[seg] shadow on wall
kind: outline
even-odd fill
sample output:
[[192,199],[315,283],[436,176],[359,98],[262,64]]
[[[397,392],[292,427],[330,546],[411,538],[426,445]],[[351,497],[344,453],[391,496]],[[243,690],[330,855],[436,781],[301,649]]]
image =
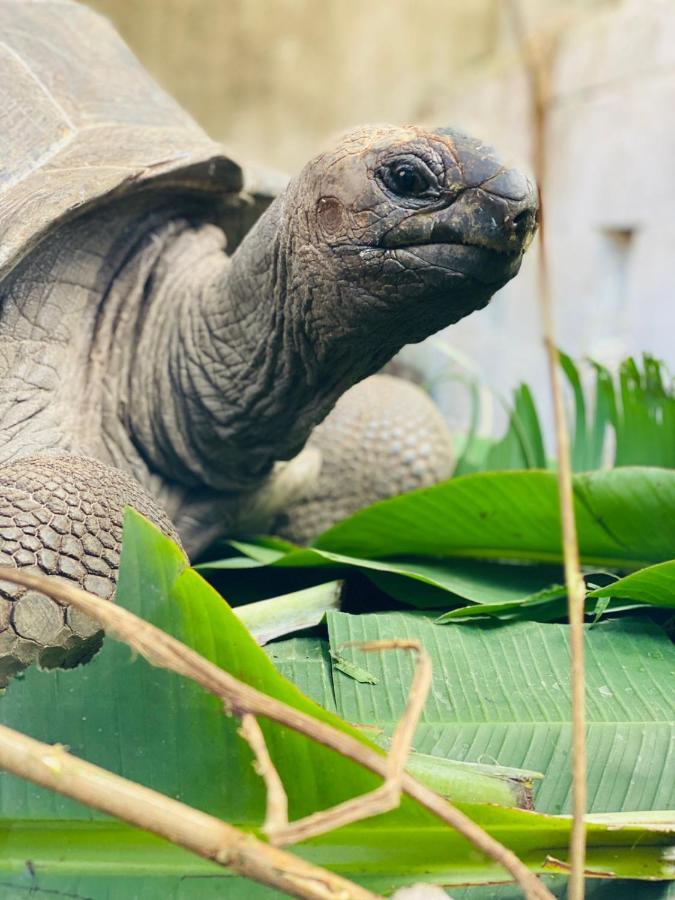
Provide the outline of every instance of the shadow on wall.
[[357,124],[372,121],[410,122],[441,117],[451,79],[458,73],[479,63],[494,50],[495,34],[494,0],[447,0],[442,5],[434,0],[272,0],[147,0],[90,0],[89,5],[109,16],[144,64],[215,138],[256,161],[293,172],[320,149],[327,136]]

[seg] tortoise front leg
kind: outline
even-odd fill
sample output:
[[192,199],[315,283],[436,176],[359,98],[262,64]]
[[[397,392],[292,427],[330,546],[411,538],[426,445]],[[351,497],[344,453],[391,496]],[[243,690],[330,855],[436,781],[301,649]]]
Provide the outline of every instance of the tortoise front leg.
[[354,386],[341,397],[333,410],[311,435],[308,446],[318,450],[321,458],[320,474],[312,490],[278,517],[273,529],[277,534],[299,543],[308,543],[333,524],[369,504],[404,492],[434,484],[451,476],[454,463],[451,435],[445,422],[430,396],[419,387],[403,379],[387,375],[375,375]]
[[[103,598],[113,599],[121,547],[124,506],[133,506],[174,538],[175,532],[166,515],[135,480],[123,472],[86,457],[70,456],[25,458],[0,466],[0,565],[10,565],[71,580],[83,588]],[[12,675],[35,663],[43,667],[71,667],[89,659],[101,645],[102,633],[98,625],[75,610],[62,607],[43,594],[20,586],[0,583],[0,686],[4,686]]]

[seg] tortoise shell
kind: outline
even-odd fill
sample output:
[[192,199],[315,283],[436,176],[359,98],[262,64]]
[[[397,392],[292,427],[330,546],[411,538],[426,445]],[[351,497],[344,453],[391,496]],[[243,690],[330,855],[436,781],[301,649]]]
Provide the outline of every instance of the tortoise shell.
[[0,0],[0,107],[3,111],[0,133],[0,280],[54,228],[100,203],[143,190],[171,191],[179,205],[181,196],[207,203],[223,222],[230,246],[235,245],[285,182],[277,173],[245,168],[220,145],[209,138],[183,109],[153,81],[107,20],[87,8],[69,0]]

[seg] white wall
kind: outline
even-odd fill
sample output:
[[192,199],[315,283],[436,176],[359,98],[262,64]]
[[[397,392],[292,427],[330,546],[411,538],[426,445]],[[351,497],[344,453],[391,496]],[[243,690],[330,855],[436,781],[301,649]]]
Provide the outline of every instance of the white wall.
[[[589,355],[611,366],[626,355],[650,351],[675,366],[675,8],[673,0],[625,0],[609,10],[585,18],[564,32],[555,58],[547,136],[548,180],[546,195],[549,249],[560,346],[576,357]],[[543,404],[548,406],[548,389],[538,314],[534,254],[530,253],[519,277],[496,297],[489,309],[448,330],[445,339],[474,360],[493,388],[506,394],[523,378],[533,385]],[[504,49],[501,61],[456,92],[448,106],[447,119],[487,137],[521,161],[531,153],[527,92],[521,65],[514,53]],[[465,410],[457,390],[447,389],[440,395],[451,418],[462,418]],[[428,367],[428,352],[412,347],[407,355]]]

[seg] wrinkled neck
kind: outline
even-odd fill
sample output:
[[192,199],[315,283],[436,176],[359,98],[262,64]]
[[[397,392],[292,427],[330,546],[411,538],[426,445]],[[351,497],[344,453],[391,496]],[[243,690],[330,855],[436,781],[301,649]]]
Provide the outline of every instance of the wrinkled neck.
[[335,342],[331,338],[331,328],[320,322],[321,310],[332,302],[345,303],[343,287],[321,273],[321,263],[310,240],[305,240],[301,228],[291,228],[283,196],[267,210],[230,259],[226,255],[221,232],[214,225],[184,230],[163,253],[150,281],[151,296],[131,376],[130,428],[142,454],[167,477],[189,484],[205,484],[220,490],[240,490],[255,486],[267,475],[275,461],[291,458],[301,449],[311,431],[349,386],[381,365],[392,353],[359,354],[337,327]]
[[312,426],[314,415],[306,411],[313,406],[311,379],[316,368],[311,345],[304,330],[302,317],[295,314],[288,285],[292,278],[292,250],[283,227],[283,203],[280,199],[271,207],[244,240],[231,259],[215,270],[202,289],[199,303],[191,307],[192,329],[201,335],[197,348],[200,367],[207,372],[214,390],[202,393],[197,403],[204,426],[201,433],[200,457],[233,487],[244,486],[266,474],[275,460],[289,458],[300,450]]

